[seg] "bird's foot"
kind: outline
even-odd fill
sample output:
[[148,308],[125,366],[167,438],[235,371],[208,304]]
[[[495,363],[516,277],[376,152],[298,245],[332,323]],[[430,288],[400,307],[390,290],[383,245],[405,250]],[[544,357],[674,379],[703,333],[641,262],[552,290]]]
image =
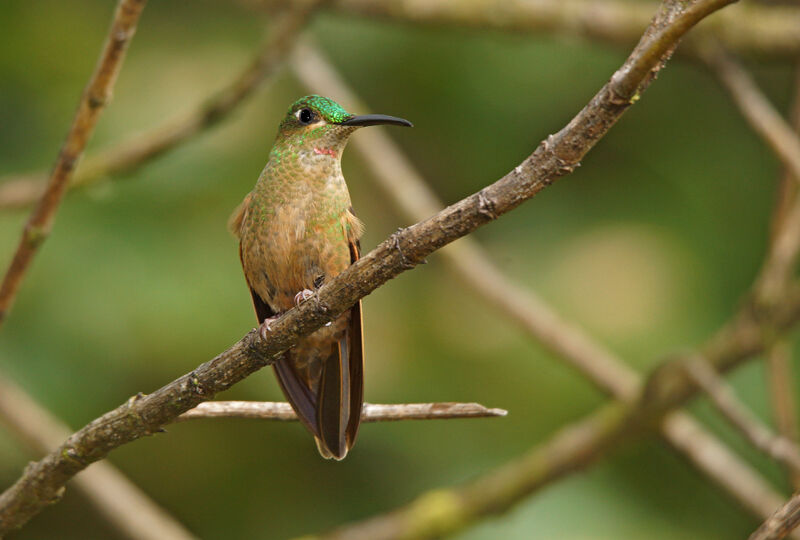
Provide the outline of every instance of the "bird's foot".
[[267,339],[267,334],[272,331],[270,325],[278,319],[281,315],[278,315],[265,319],[259,327],[259,332],[262,339],[265,340]]
[[294,302],[296,306],[312,297],[314,294],[314,292],[308,289],[304,289],[296,294],[294,298]]

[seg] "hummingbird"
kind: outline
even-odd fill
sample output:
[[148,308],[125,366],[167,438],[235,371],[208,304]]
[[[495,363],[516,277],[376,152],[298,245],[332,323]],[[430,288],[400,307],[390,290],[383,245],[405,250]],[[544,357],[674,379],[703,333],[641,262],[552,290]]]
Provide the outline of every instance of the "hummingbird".
[[[359,240],[364,230],[362,222],[355,216],[341,166],[342,152],[351,134],[360,127],[386,124],[411,127],[411,121],[381,114],[352,115],[332,99],[311,94],[293,103],[281,123],[267,163],[254,187],[234,213],[228,225],[240,241],[240,259],[263,337],[268,336],[271,322],[286,311],[312,297],[317,289],[357,260],[360,254]],[[303,339],[272,365],[281,389],[302,423],[314,437],[320,454],[327,459],[342,460],[354,444],[359,426],[363,402],[363,369],[364,355],[361,301],[336,319]]]

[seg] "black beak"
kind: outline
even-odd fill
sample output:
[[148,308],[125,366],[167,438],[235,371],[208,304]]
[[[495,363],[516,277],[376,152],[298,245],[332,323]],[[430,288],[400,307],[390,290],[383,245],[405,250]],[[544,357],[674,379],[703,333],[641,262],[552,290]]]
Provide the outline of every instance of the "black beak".
[[379,114],[369,114],[363,115],[353,116],[346,120],[338,123],[340,125],[358,127],[381,125],[395,125],[409,127],[413,127],[413,124],[409,121],[401,118]]

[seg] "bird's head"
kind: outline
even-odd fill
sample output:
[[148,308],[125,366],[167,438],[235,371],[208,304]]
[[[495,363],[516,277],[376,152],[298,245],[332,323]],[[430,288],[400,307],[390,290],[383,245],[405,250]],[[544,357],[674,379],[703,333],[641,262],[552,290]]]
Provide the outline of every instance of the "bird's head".
[[330,99],[316,94],[301,98],[292,104],[280,125],[278,139],[294,145],[304,146],[310,144],[321,151],[340,152],[350,135],[359,127],[378,125],[395,125],[413,127],[412,123],[404,119],[381,114],[355,115],[348,113],[341,105]]

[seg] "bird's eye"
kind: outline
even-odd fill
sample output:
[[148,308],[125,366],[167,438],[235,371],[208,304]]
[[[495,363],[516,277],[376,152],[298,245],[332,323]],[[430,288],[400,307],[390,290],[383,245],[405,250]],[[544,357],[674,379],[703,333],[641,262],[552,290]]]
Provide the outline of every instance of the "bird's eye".
[[305,125],[310,124],[314,116],[312,110],[305,108],[298,111],[297,116],[300,123]]

